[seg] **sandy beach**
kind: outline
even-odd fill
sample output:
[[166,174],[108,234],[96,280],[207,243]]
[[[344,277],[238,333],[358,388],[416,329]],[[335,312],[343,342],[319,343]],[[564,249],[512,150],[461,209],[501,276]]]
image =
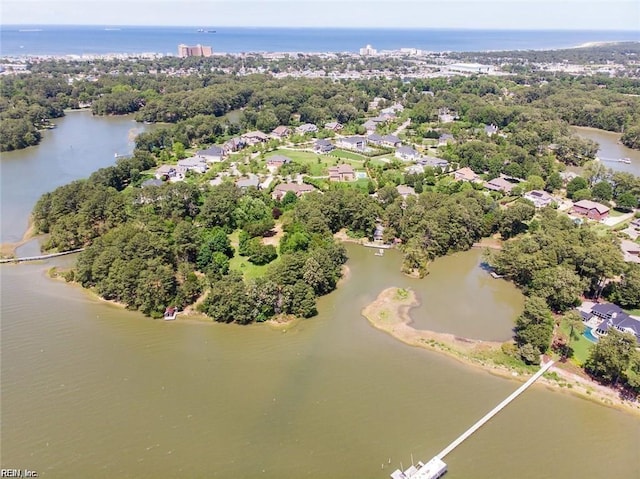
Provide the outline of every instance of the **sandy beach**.
[[[517,366],[500,360],[506,356],[502,349],[502,343],[460,337],[451,334],[415,329],[411,324],[410,310],[420,304],[412,290],[396,288],[388,288],[381,292],[376,299],[362,310],[362,314],[375,327],[389,334],[408,345],[425,348],[445,354],[468,365],[481,368],[489,373],[523,381],[538,368],[537,367]],[[567,393],[640,416],[640,402],[621,398],[618,391],[601,385],[567,365],[558,362],[540,380],[550,389]]]

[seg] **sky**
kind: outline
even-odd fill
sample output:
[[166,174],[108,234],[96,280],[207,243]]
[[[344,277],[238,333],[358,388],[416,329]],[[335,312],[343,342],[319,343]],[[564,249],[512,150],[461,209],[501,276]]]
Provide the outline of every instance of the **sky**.
[[225,27],[230,26],[340,27],[419,28],[609,30],[640,30],[640,0],[391,0],[123,0],[0,0],[0,25],[136,25]]

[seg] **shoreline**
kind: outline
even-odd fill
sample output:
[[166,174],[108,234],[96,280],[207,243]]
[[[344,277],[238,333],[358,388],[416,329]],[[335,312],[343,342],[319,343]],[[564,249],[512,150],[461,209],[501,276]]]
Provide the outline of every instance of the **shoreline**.
[[[534,372],[535,368],[513,364],[502,364],[498,361],[503,354],[501,347],[503,343],[466,338],[447,333],[439,333],[427,330],[419,330],[412,327],[412,321],[409,311],[420,304],[413,291],[392,287],[382,291],[373,302],[363,308],[361,313],[373,327],[389,334],[396,339],[408,345],[442,353],[467,365],[479,368],[489,373],[500,377],[520,380]],[[631,402],[620,398],[617,391],[562,368],[562,363],[557,362],[539,381],[550,390],[564,392],[583,399],[587,399],[597,404],[613,408],[640,417],[640,401]]]
[[12,258],[16,256],[16,251],[19,247],[23,246],[30,241],[44,235],[39,235],[35,234],[35,228],[33,220],[31,215],[29,215],[28,224],[27,229],[20,240],[16,242],[6,242],[0,243],[0,257],[5,258]]

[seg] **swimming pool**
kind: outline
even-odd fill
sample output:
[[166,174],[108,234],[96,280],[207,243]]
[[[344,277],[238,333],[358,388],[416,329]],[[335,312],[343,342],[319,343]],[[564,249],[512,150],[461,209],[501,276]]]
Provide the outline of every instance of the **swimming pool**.
[[586,329],[583,334],[584,337],[590,341],[596,343],[594,342],[598,342],[599,339],[595,336],[593,334],[590,329]]

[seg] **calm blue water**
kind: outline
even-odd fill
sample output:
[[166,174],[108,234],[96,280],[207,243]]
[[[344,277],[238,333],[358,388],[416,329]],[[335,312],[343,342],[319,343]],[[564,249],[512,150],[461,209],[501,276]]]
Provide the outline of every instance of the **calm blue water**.
[[147,52],[176,54],[179,43],[211,45],[215,51],[232,53],[256,51],[343,52],[355,52],[367,44],[379,49],[417,48],[430,51],[471,51],[560,48],[576,46],[587,42],[602,41],[640,41],[640,33],[631,31],[517,31],[495,30],[417,29],[389,29],[237,28],[202,27],[217,33],[198,33],[198,27],[141,27],[125,26],[114,29],[96,26],[10,26],[0,26],[0,53],[7,56],[24,55],[69,55],[119,53],[142,53]]

